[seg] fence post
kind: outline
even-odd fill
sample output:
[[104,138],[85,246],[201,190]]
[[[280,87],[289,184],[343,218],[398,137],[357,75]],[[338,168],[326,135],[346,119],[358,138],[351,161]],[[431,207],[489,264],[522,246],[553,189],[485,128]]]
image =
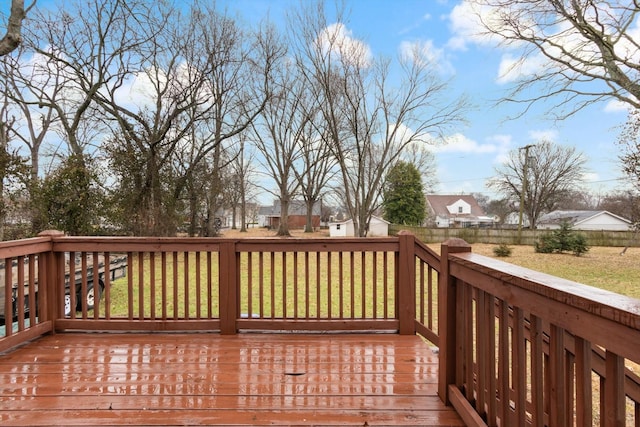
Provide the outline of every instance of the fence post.
[[234,335],[237,331],[236,322],[238,314],[239,271],[238,255],[236,253],[236,246],[234,241],[225,241],[220,244],[219,263],[219,300],[220,332],[224,335]]
[[397,287],[399,331],[400,335],[414,335],[416,331],[415,323],[416,311],[415,278],[415,236],[407,231],[398,232],[399,242],[398,271],[398,283]]
[[59,315],[60,300],[59,291],[60,286],[58,282],[59,275],[59,257],[64,257],[64,254],[57,255],[53,250],[53,238],[64,236],[64,232],[56,230],[44,230],[37,235],[40,237],[48,237],[51,242],[51,251],[42,257],[38,257],[38,299],[37,303],[39,312],[41,312],[44,320],[50,320],[52,333],[56,332],[55,323]]
[[463,240],[458,238],[451,238],[441,244],[441,265],[439,274],[438,293],[438,320],[439,342],[439,374],[438,393],[441,399],[445,404],[450,405],[448,393],[448,384],[455,384],[456,374],[456,302],[456,279],[449,274],[449,254],[471,252],[471,246]]

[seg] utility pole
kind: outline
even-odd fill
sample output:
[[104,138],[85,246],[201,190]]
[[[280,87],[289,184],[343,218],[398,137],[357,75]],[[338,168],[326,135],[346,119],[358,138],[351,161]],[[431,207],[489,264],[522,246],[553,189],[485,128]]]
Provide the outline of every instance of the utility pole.
[[518,229],[518,238],[520,244],[521,242],[521,235],[523,220],[523,213],[525,197],[525,194],[527,190],[527,182],[529,151],[535,144],[530,144],[520,148],[520,150],[525,150],[525,154],[523,166],[523,173],[522,188],[520,196],[519,222]]

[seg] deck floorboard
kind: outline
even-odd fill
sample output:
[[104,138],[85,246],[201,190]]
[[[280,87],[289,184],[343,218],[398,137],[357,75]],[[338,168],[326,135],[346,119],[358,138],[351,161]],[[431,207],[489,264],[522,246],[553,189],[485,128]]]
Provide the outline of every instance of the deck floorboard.
[[0,356],[0,425],[371,425],[397,425],[461,426],[465,425],[453,409],[442,404],[437,395],[438,357],[419,337],[387,334],[243,334],[228,336],[213,334],[162,334],[64,333],[41,338]]

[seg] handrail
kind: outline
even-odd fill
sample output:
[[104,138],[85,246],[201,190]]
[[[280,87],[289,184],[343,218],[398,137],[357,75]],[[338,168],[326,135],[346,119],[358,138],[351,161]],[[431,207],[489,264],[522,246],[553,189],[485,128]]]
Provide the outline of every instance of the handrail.
[[243,330],[312,331],[388,331],[407,334],[418,333],[439,347],[439,394],[444,402],[453,404],[469,425],[590,425],[601,416],[606,427],[640,420],[640,379],[630,363],[640,364],[640,301],[474,254],[464,240],[452,239],[442,244],[440,256],[409,233],[400,233],[397,237],[362,239],[275,239],[72,237],[49,231],[37,238],[0,243],[0,258],[5,264],[1,305],[14,322],[0,334],[0,352],[45,333],[69,330],[197,330],[233,334]]
[[45,232],[46,236],[7,242],[0,242],[0,282],[2,286],[0,290],[0,318],[4,324],[1,328],[0,341],[0,352],[49,332],[53,329],[48,303],[47,292],[49,280],[48,270],[51,260],[51,237]]
[[[105,287],[105,304],[92,312],[85,310],[56,318],[55,330],[76,329],[111,329],[156,330],[160,329],[217,330],[229,335],[243,329],[282,330],[378,330],[398,331],[402,322],[398,307],[402,294],[398,283],[399,237],[367,239],[312,239],[250,238],[246,239],[200,238],[70,237],[60,236],[53,239],[53,252],[59,256],[73,254],[111,255],[125,252],[127,257],[126,314],[118,314],[110,293],[111,286]],[[58,261],[58,295],[62,292],[61,270],[66,261]],[[85,299],[82,291],[71,302],[74,306]],[[58,314],[62,312],[62,301],[57,299]],[[414,333],[412,320],[409,333]],[[186,274],[195,268],[196,274]],[[149,282],[158,284],[149,288]]]
[[443,261],[448,276],[441,281],[440,291],[446,293],[448,312],[446,343],[441,343],[440,390],[470,425],[591,425],[601,417],[604,426],[618,426],[635,419],[636,426],[640,416],[638,377],[627,365],[640,363],[640,301],[613,293],[516,266],[494,259],[471,253],[469,247],[451,254],[443,244]]
[[415,327],[417,332],[436,346],[440,346],[438,314],[438,285],[441,267],[440,256],[434,251],[419,240],[415,240],[415,245],[416,271],[415,278],[416,288],[415,299],[416,306]]

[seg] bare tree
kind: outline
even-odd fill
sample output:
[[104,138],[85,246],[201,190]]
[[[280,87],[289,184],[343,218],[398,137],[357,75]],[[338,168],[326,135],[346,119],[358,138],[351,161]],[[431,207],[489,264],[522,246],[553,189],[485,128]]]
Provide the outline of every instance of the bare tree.
[[629,113],[628,119],[623,127],[618,139],[618,144],[621,149],[619,157],[623,172],[630,178],[632,184],[637,191],[640,191],[640,110],[634,110]]
[[232,176],[230,190],[232,194],[231,201],[233,212],[232,228],[236,228],[236,217],[238,206],[240,211],[240,232],[247,232],[247,222],[248,212],[247,205],[248,201],[252,196],[252,191],[255,186],[254,179],[256,173],[255,166],[255,154],[247,143],[247,133],[239,134],[238,142],[232,145],[232,156],[233,160],[230,165],[232,171],[231,176]]
[[640,7],[637,1],[545,0],[466,0],[466,4],[474,11],[487,36],[493,37],[521,55],[506,68],[502,77],[515,82],[505,100],[525,104],[522,114],[535,102],[548,100],[552,102],[551,112],[561,120],[598,100],[615,99],[634,108],[640,108],[640,62],[638,53],[640,46],[634,31]]
[[497,176],[489,182],[489,186],[497,190],[514,201],[518,200],[522,202],[521,208],[528,218],[530,228],[534,229],[539,218],[542,214],[559,208],[558,204],[565,196],[568,191],[575,190],[582,181],[585,169],[586,158],[573,147],[560,146],[547,141],[543,141],[524,150],[518,149],[510,151],[507,161],[496,169]]
[[344,22],[339,18],[336,23],[329,25],[324,14],[324,4],[320,2],[298,14],[294,19],[294,30],[300,40],[299,49],[300,62],[305,64],[305,81],[322,88],[320,103],[330,139],[330,145],[340,167],[340,185],[338,189],[353,221],[356,235],[366,236],[370,219],[379,206],[381,193],[388,168],[396,162],[408,146],[414,142],[427,143],[439,135],[451,125],[460,121],[465,108],[465,101],[460,98],[451,99],[445,82],[440,79],[434,66],[416,50],[398,59],[400,83],[392,87],[389,77],[392,63],[385,58],[373,58],[364,42],[351,38]]
[[22,38],[21,32],[22,30],[22,22],[25,18],[27,13],[35,4],[35,0],[34,0],[32,4],[25,9],[24,0],[12,0],[11,4],[10,15],[8,19],[7,28],[6,32],[2,39],[0,39],[0,56],[6,55],[17,49],[21,42]]
[[36,60],[27,61],[24,47],[20,46],[12,55],[7,55],[0,58],[0,94],[5,100],[10,101],[6,112],[11,119],[5,121],[7,142],[24,153],[20,145],[26,146],[29,155],[23,159],[31,164],[23,178],[24,190],[21,202],[23,206],[21,217],[31,219],[31,232],[35,234],[42,230],[43,225],[38,222],[39,215],[32,208],[29,214],[29,207],[33,208],[33,196],[39,185],[41,156],[41,149],[50,135],[56,119],[55,111],[51,108],[34,104],[33,100],[41,99],[45,90],[51,93],[62,88],[54,82],[57,78],[53,69],[43,72],[41,63]]
[[[95,96],[95,101],[105,113],[105,119],[111,124],[114,134],[122,134],[121,140],[112,148],[112,152],[136,157],[140,167],[133,170],[126,168],[119,171],[125,174],[139,174],[131,181],[140,184],[134,188],[121,180],[120,184],[134,191],[129,208],[134,210],[128,217],[135,220],[135,232],[140,234],[166,235],[175,233],[178,211],[177,203],[190,175],[211,148],[207,143],[194,137],[192,130],[196,123],[205,119],[212,107],[206,76],[211,66],[202,49],[201,38],[189,16],[172,7],[164,7],[161,3],[153,15],[146,17],[148,25],[154,26],[153,21],[159,26],[153,38],[132,48],[130,53],[141,61],[132,84],[144,92],[128,100],[118,84],[107,87]],[[175,168],[176,163],[181,169]]]
[[300,151],[298,160],[294,167],[294,173],[298,181],[301,195],[306,205],[306,213],[305,232],[313,232],[313,211],[320,211],[320,207],[316,207],[323,195],[328,192],[328,185],[336,175],[337,160],[332,151],[329,134],[319,101],[322,97],[319,85],[312,86],[306,81],[303,87],[304,102],[299,105],[308,119],[304,125],[298,142]]
[[211,65],[206,77],[208,90],[211,94],[212,108],[207,122],[210,127],[210,143],[213,148],[210,152],[211,172],[208,200],[208,235],[214,235],[214,218],[219,206],[218,202],[223,191],[222,179],[220,173],[223,167],[223,142],[231,141],[249,128],[256,118],[265,108],[271,96],[269,83],[276,68],[274,64],[280,61],[284,53],[281,44],[276,40],[274,30],[268,26],[260,26],[254,33],[246,33],[232,20],[216,12],[212,5],[201,15],[207,17],[201,21],[198,27],[205,46],[205,53]]
[[149,23],[150,12],[146,6],[146,2],[139,0],[90,0],[71,5],[69,9],[59,8],[52,10],[34,10],[33,16],[25,30],[25,43],[29,50],[36,52],[45,66],[42,70],[52,70],[57,90],[42,91],[39,98],[30,103],[55,110],[61,136],[68,146],[70,155],[82,156],[93,138],[98,132],[93,107],[101,91],[121,85],[137,65],[130,53],[135,47],[150,36],[149,27],[143,28],[142,23]]
[[430,192],[435,188],[438,183],[437,175],[436,160],[434,153],[429,148],[429,146],[419,141],[415,141],[407,146],[400,157],[400,160],[413,164],[420,173],[421,175],[423,187],[426,192]]
[[[11,142],[15,133],[15,124],[16,120],[15,116],[10,115],[11,110],[10,105],[10,98],[5,94],[1,96],[0,109],[0,240],[5,240],[5,229],[6,221],[10,211],[13,210],[17,216],[23,217],[18,209],[25,206],[27,201],[23,194],[23,190],[27,183],[25,175],[28,175],[28,169],[26,166],[26,160],[20,155],[19,147],[15,147]],[[15,206],[20,207],[15,210]]]
[[635,192],[627,190],[628,191],[620,191],[611,193],[604,196],[598,205],[598,209],[606,210],[614,214],[630,220],[637,229],[640,224],[640,196]]
[[280,219],[277,232],[277,236],[290,236],[288,221],[289,206],[300,185],[295,174],[295,165],[301,154],[301,142],[306,136],[305,132],[311,119],[303,106],[309,100],[304,90],[304,82],[297,73],[298,69],[292,62],[283,62],[278,71],[269,83],[271,96],[258,121],[253,124],[253,137],[256,146],[262,155],[262,163],[276,186],[274,194],[280,202]]
[[313,232],[313,213],[317,204],[321,201],[323,194],[327,192],[328,185],[336,175],[337,160],[333,155],[327,136],[325,132],[318,133],[313,131],[309,125],[309,133],[303,136],[300,142],[300,167],[296,167],[294,171],[300,186],[300,192],[306,204],[306,215],[305,232]]
[[30,61],[26,58],[24,48],[20,47],[16,55],[6,56],[0,59],[0,76],[4,84],[0,86],[0,90],[5,97],[10,100],[12,108],[11,115],[17,119],[11,129],[11,136],[21,142],[28,148],[31,165],[30,170],[30,181],[28,189],[37,183],[40,171],[40,151],[56,120],[55,109],[37,102],[46,96],[57,98],[56,92],[61,92],[60,76],[57,69],[48,68],[45,62],[39,61],[37,57],[32,57]]

